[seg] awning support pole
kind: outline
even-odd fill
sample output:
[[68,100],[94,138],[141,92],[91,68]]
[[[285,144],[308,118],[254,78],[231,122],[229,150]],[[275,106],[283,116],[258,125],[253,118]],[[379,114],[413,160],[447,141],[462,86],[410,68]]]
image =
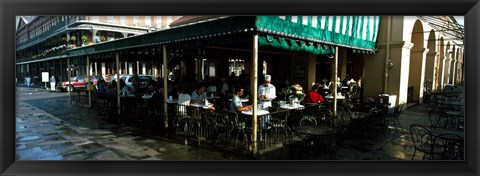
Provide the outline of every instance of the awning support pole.
[[69,93],[69,101],[71,105],[72,103],[72,99],[71,95],[72,97],[71,91],[68,91],[68,86],[70,86],[71,84],[71,69],[70,62],[70,58],[67,58],[67,73],[68,81],[68,85],[66,88]]
[[119,116],[119,120],[121,116],[121,104],[120,99],[121,101],[120,96],[121,92],[120,81],[120,74],[119,69],[120,71],[119,53],[117,51],[116,54],[116,69],[117,77],[116,75],[117,91],[117,113]]
[[336,119],[337,115],[337,86],[338,68],[338,46],[335,47],[334,65],[334,71],[333,88],[333,115]]
[[251,94],[253,107],[252,108],[252,120],[252,128],[253,126],[252,134],[253,138],[252,145],[252,153],[255,157],[257,154],[258,149],[257,146],[257,120],[258,122],[257,113],[257,103],[258,105],[257,98],[258,98],[257,91],[258,91],[257,84],[257,77],[258,69],[257,71],[258,61],[258,34],[253,35],[253,45],[252,64],[251,85],[251,89],[253,90]]
[[89,100],[88,101],[88,107],[91,107],[91,90],[89,89],[91,85],[90,74],[90,62],[88,54],[86,57],[87,61],[87,65],[86,68],[87,72],[86,76],[87,78],[86,77],[88,84],[88,88],[87,86]]
[[168,130],[168,117],[169,119],[168,112],[168,106],[167,102],[168,98],[168,89],[167,85],[168,73],[167,52],[166,46],[164,44],[163,49],[163,69],[162,69],[164,73],[163,74],[163,84],[164,90],[163,88],[164,102],[164,113],[165,111],[164,124],[165,130]]

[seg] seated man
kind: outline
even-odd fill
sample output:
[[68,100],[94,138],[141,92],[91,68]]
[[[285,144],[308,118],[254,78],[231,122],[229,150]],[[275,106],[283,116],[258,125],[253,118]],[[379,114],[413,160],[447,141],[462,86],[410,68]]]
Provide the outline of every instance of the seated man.
[[196,90],[194,90],[191,94],[191,103],[193,103],[200,104],[204,102],[207,98],[205,90],[205,86],[203,84],[199,84],[199,86],[198,84]]
[[105,85],[105,81],[104,80],[100,80],[97,85],[97,89],[99,93],[106,93],[107,89]]
[[[203,84],[199,84],[198,86],[197,84],[197,89],[192,92],[191,97],[191,103],[194,104],[200,104],[205,103],[203,102],[207,100],[207,96],[205,90],[205,86]],[[212,106],[210,106],[206,109],[213,111],[216,109]]]
[[243,106],[241,101],[240,99],[241,95],[242,97],[244,92],[243,88],[238,88],[240,89],[236,89],[235,93],[230,104],[231,112],[237,113],[238,112],[244,111],[252,109],[252,107],[251,105]]

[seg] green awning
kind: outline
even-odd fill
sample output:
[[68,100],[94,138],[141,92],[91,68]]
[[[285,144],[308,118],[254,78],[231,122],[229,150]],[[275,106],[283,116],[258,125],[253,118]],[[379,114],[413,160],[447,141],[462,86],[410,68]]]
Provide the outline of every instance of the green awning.
[[[256,16],[240,16],[238,17],[227,17],[200,23],[196,23],[141,35],[78,48],[67,51],[67,55],[71,57],[108,52],[120,51],[132,48],[138,48],[150,46],[155,47],[176,43],[214,38],[233,35],[252,33],[259,33],[259,46],[268,46],[293,51],[300,51],[315,54],[334,54],[334,46],[353,48],[355,52],[362,53],[372,53],[376,51],[376,41],[378,33],[380,16]],[[227,39],[223,41],[237,42],[236,39]]]
[[259,36],[259,46],[269,46],[296,51],[304,51],[316,54],[333,54],[334,50],[329,45],[352,48],[356,51],[359,50],[364,53],[371,53],[376,51],[376,40],[378,35],[380,16],[257,16],[256,26],[260,32],[268,34]]

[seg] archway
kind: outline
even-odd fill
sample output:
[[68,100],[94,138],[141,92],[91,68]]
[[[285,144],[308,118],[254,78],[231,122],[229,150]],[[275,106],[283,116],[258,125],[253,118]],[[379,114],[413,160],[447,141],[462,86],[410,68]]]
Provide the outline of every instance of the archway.
[[423,26],[420,20],[416,20],[416,21],[413,27],[411,41],[414,45],[410,52],[410,61],[408,82],[407,103],[416,102],[421,103],[423,95],[423,86],[425,71],[425,65],[426,53],[428,52],[428,48],[424,48],[424,33]]

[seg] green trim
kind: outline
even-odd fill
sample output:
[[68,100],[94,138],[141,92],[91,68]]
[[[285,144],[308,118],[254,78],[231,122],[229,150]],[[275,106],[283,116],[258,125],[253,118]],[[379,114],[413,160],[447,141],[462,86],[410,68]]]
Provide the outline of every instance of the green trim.
[[259,46],[268,46],[282,49],[300,52],[306,52],[318,55],[334,54],[336,51],[327,45],[324,45],[312,42],[300,41],[288,39],[284,37],[281,37],[269,35],[259,35],[258,42],[259,42]]
[[[350,18],[346,18],[342,16],[337,20],[337,16],[333,16],[330,20],[328,16],[321,16],[317,17],[317,27],[313,27],[311,24],[312,18],[308,18],[307,26],[302,24],[303,16],[298,16],[297,23],[291,22],[291,16],[286,16],[285,20],[280,18],[277,16],[258,16],[257,18],[256,25],[261,32],[267,33],[270,35],[277,35],[281,37],[285,37],[290,39],[314,42],[319,43],[324,43],[330,45],[337,45],[371,52],[376,50],[376,38],[378,30],[378,25],[379,21],[370,19],[367,24],[363,22],[364,16],[353,16],[353,26],[349,26]],[[366,40],[362,39],[364,30],[362,25],[366,25],[368,35],[369,34],[374,31],[374,36],[373,41],[371,41],[369,35],[365,36]],[[347,29],[346,34],[342,34],[344,23],[347,23],[348,29],[353,28],[352,29],[352,36],[348,36],[348,31]],[[323,30],[321,27],[322,18],[325,18],[325,26]],[[336,33],[337,28],[336,23],[339,22],[340,32]],[[369,25],[374,25],[374,30],[370,31]],[[328,24],[331,20],[332,25]],[[327,30],[331,27],[332,31]]]

